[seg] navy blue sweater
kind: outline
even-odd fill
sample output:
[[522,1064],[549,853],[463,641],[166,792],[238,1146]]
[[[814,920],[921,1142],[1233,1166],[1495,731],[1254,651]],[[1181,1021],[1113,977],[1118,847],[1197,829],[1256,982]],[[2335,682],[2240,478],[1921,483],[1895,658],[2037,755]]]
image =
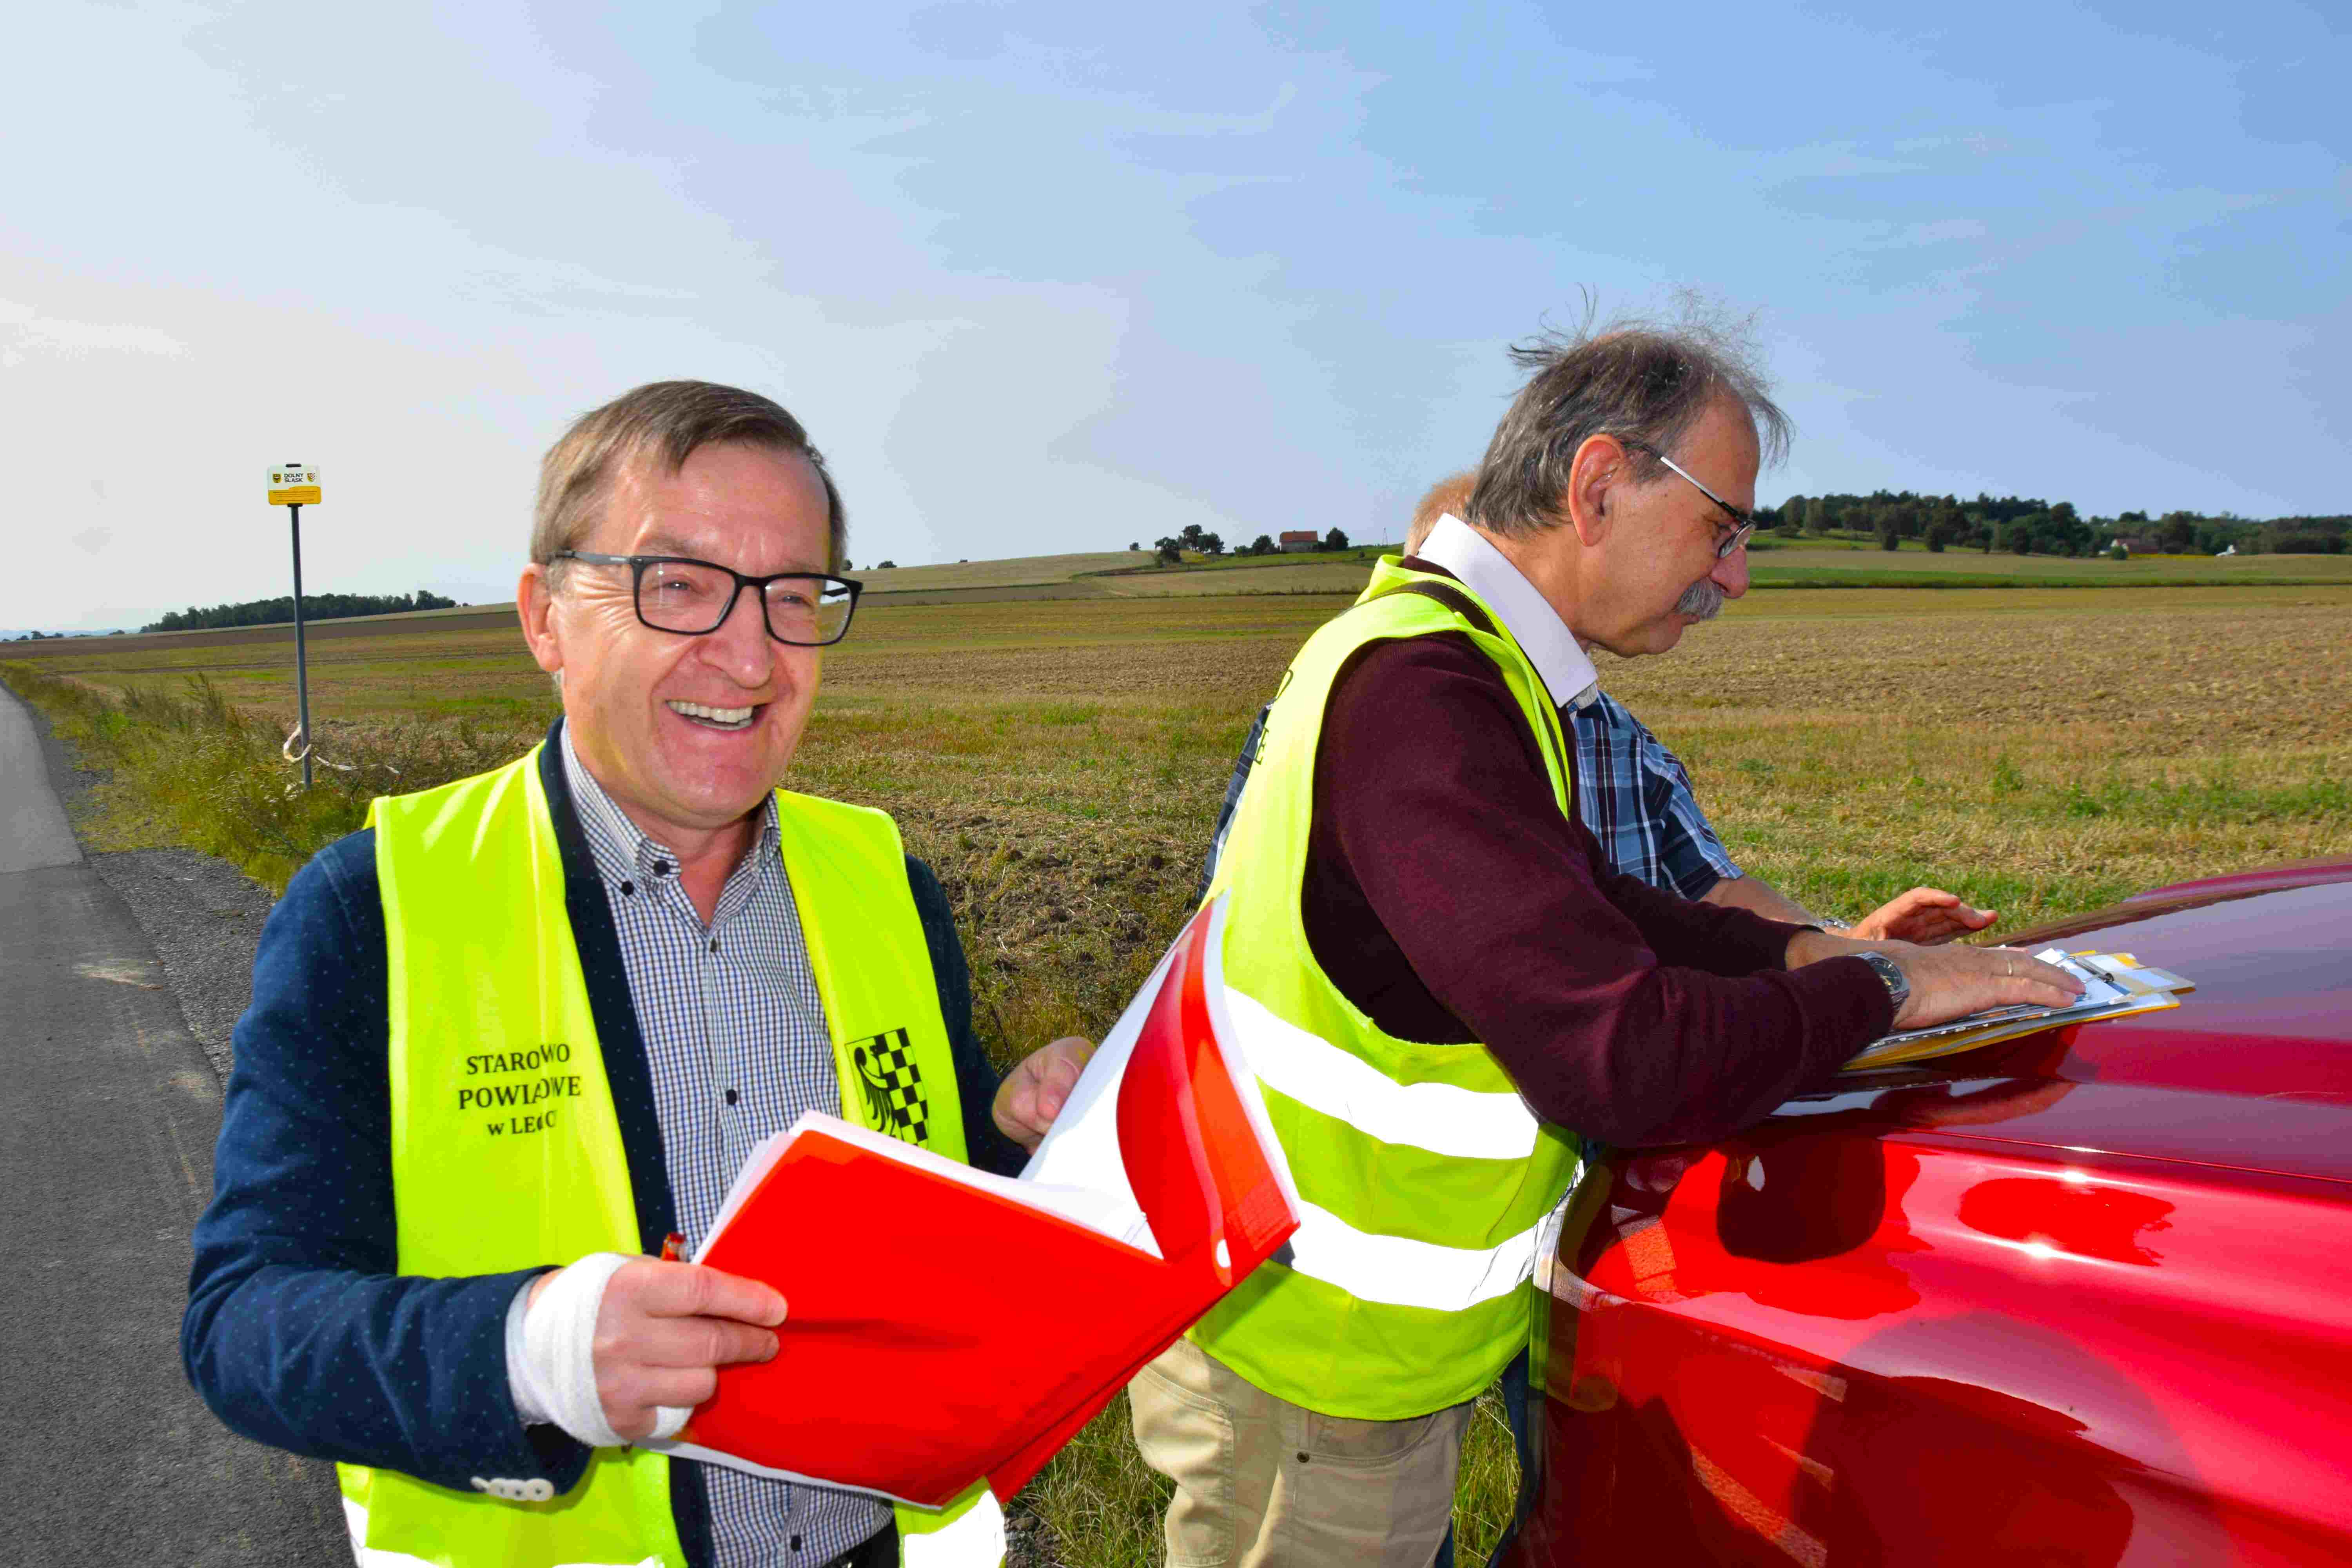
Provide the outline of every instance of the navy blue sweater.
[[[255,963],[253,1003],[239,1022],[215,1166],[215,1195],[198,1225],[182,1348],[190,1381],[226,1424],[252,1439],[308,1456],[396,1470],[463,1491],[474,1478],[547,1479],[562,1493],[580,1479],[590,1452],[552,1426],[524,1427],[512,1402],[505,1358],[505,1320],[515,1291],[533,1275],[569,1259],[484,1278],[398,1277],[391,1170],[385,935],[371,829],[326,847],[296,877],[265,924]],[[624,1142],[645,1252],[656,1253],[675,1221],[649,1073],[606,900],[578,824],[552,733],[540,768],[557,827],[568,903]],[[971,1032],[969,973],[943,891],[927,866],[907,859],[953,1052],[971,1164],[1015,1173],[1025,1158],[992,1121],[998,1079]],[[674,1504],[690,1559],[708,1561],[707,1510],[697,1465],[672,1466]],[[482,1225],[496,1226],[495,1199],[486,1199]]]

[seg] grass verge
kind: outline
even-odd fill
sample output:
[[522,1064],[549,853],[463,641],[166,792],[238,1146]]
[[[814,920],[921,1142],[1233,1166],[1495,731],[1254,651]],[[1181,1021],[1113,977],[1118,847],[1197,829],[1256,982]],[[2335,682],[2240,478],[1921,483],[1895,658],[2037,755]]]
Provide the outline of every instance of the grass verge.
[[[1132,1441],[1127,1397],[1123,1393],[1064,1450],[1023,1496],[1055,1530],[1062,1549],[1061,1561],[1076,1568],[1159,1568],[1164,1555],[1159,1523],[1172,1492],[1172,1485],[1144,1464]],[[1502,1400],[1493,1388],[1476,1401],[1464,1445],[1454,1507],[1455,1560],[1464,1568],[1483,1568],[1508,1521],[1520,1475]]]
[[380,795],[430,787],[481,771],[517,754],[513,735],[483,733],[468,722],[348,728],[314,758],[314,784],[307,792],[274,727],[231,704],[222,689],[203,674],[185,677],[177,689],[146,684],[110,693],[22,661],[0,663],[0,679],[45,714],[86,766],[103,771],[82,828],[101,849],[184,846],[223,858],[278,893],[318,849],[362,826],[370,800]]

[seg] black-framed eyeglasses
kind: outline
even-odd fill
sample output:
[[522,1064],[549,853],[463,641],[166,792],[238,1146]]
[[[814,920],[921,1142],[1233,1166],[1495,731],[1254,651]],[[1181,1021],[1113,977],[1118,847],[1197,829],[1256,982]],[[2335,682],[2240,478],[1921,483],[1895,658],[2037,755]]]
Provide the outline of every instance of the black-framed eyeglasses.
[[1620,437],[1621,444],[1647,453],[1697,489],[1733,520],[1733,532],[1718,539],[1716,552],[1717,560],[1726,559],[1743,546],[1756,531],[1757,524],[1753,515],[1731,505],[1675,462],[1664,452],[1647,444]]
[[826,574],[789,572],[752,577],[705,560],[665,555],[617,555],[567,550],[556,552],[551,559],[632,568],[635,609],[641,623],[654,629],[687,636],[709,635],[725,623],[742,590],[751,589],[762,605],[767,633],[776,641],[794,646],[822,647],[839,642],[846,634],[863,583]]

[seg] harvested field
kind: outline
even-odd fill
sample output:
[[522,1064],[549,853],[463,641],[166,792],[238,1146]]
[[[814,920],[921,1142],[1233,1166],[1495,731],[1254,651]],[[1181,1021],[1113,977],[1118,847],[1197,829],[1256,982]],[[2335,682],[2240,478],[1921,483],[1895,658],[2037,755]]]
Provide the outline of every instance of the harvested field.
[[1346,560],[1321,561],[1306,555],[1285,562],[1279,556],[1247,564],[1233,563],[1127,574],[1101,580],[1110,594],[1131,597],[1360,592],[1370,576],[1370,563]]
[[[2006,929],[2096,906],[2143,886],[2273,861],[2352,852],[2352,585],[1981,591],[1837,590],[1751,595],[1664,658],[1603,662],[1602,679],[1681,753],[1735,856],[1818,910],[1853,916],[1916,881],[1937,881],[2000,910]],[[1006,1059],[1058,1032],[1099,1035],[1183,914],[1236,744],[1299,642],[1348,598],[1268,595],[871,606],[825,662],[824,690],[791,780],[794,786],[890,809],[954,900],[972,963],[981,1029]],[[312,644],[313,705],[324,753],[418,785],[520,751],[554,711],[550,689],[510,626],[424,630],[376,622],[383,631]],[[1075,1563],[1151,1563],[1160,1483],[1139,1465],[1117,1404],[1041,1477],[1032,1495]],[[287,725],[292,713],[290,641],[137,647],[122,639],[46,646],[22,667],[109,691],[181,692],[198,675],[235,705]],[[1463,1561],[1481,1563],[1508,1503],[1511,1463],[1499,1419],[1483,1406],[1461,1494]],[[97,826],[124,848],[169,826],[118,788]],[[290,810],[278,771],[255,789],[208,776],[180,790]],[[325,837],[355,825],[360,790],[349,790],[283,836]]]
[[[1603,679],[1683,755],[1735,854],[1797,896],[1851,915],[1918,879],[1951,884],[2002,909],[2010,925],[2090,907],[2138,887],[2199,873],[2352,848],[2352,586],[1921,593],[1881,590],[1751,595],[1664,658],[1604,662]],[[1099,1028],[1173,925],[1239,736],[1300,640],[1347,599],[1330,595],[871,607],[825,664],[825,691],[795,770],[799,786],[891,808],[964,901],[989,995],[1013,1016]],[[520,745],[553,711],[547,686],[510,630],[413,632],[315,645],[312,703],[326,754],[374,745],[370,734],[407,719],[459,718]],[[203,673],[236,705],[291,723],[290,648],[130,649],[116,640],[45,658],[42,668],[110,688],[172,686]]]
[[[1893,553],[1834,543],[1784,544],[1768,538],[1755,545],[1750,561],[1753,588],[1865,591],[1882,588],[2065,588],[2130,586],[2147,591],[2212,584],[2251,588],[2352,585],[2352,556],[2146,557],[2125,562],[1908,550]],[[1384,547],[1368,547],[1332,556],[1229,557],[1164,568],[1146,553],[1102,552],[856,572],[867,587],[862,603],[871,609],[1084,599],[1353,595],[1368,581],[1370,560]],[[310,622],[309,642],[478,633],[502,635],[515,624],[512,604]],[[11,657],[50,658],[103,651],[105,656],[291,643],[290,624],[200,631],[83,637],[10,649]],[[2009,605],[1965,606],[1963,613],[1997,613]],[[1804,615],[1853,613],[1825,607],[1795,609]]]
[[[252,626],[67,638],[38,644],[10,645],[9,657],[42,658],[102,651],[110,658],[130,653],[172,653],[184,650],[282,644],[290,651],[294,631],[289,622]],[[385,616],[343,617],[306,623],[306,643],[314,647],[322,641],[400,636],[511,630],[517,624],[513,604],[470,605],[450,610],[404,613]]]
[[1762,549],[1751,549],[1752,565],[1759,571],[1888,570],[1924,574],[1981,574],[2024,580],[2053,577],[2077,578],[2118,584],[2188,578],[2210,583],[2273,583],[2283,578],[2352,583],[2352,556],[2299,555],[2244,555],[2229,557],[2146,555],[2117,563],[2100,558],[2071,558],[1957,549],[1931,552],[1913,542],[1898,552],[1883,552],[1876,547],[1767,539]]
[[[1112,566],[1085,571],[1061,579],[1010,582],[1003,585],[909,583],[908,571],[867,574],[866,604],[893,605],[1003,602],[1034,599],[1113,598],[1358,593],[1367,580],[1378,551],[1368,549],[1328,555],[1306,554],[1191,560],[1180,566],[1157,566],[1150,556],[1118,556]],[[977,568],[961,567],[920,570],[961,573]],[[1024,566],[1024,562],[995,563],[1009,569]],[[1045,558],[1078,561],[1094,557]]]
[[1028,585],[1065,583],[1086,574],[1150,563],[1153,558],[1150,552],[1101,552],[891,568],[853,567],[848,574],[865,584],[869,595]]

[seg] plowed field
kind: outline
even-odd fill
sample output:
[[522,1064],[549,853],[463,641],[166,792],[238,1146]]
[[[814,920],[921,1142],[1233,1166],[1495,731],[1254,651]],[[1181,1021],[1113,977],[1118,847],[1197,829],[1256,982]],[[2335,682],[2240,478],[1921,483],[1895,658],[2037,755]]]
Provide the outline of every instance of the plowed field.
[[[2266,861],[2352,850],[2352,587],[1917,592],[1890,590],[1755,593],[1663,658],[1603,662],[1603,679],[1683,756],[1734,855],[1824,912],[1856,913],[1914,881],[1938,881],[2002,910],[2008,925],[2095,905],[2146,885]],[[1348,601],[1339,595],[995,603],[870,608],[825,665],[825,692],[794,771],[798,786],[891,808],[961,901],[986,998],[1008,1034],[1103,1024],[1170,931],[1189,891],[1235,744],[1300,640]],[[553,712],[547,685],[509,630],[376,624],[383,631],[311,645],[312,699],[325,755],[373,749],[388,727],[459,719],[519,749]],[[45,658],[42,667],[111,688],[209,678],[239,706],[291,721],[290,646],[139,648],[90,644]]]

